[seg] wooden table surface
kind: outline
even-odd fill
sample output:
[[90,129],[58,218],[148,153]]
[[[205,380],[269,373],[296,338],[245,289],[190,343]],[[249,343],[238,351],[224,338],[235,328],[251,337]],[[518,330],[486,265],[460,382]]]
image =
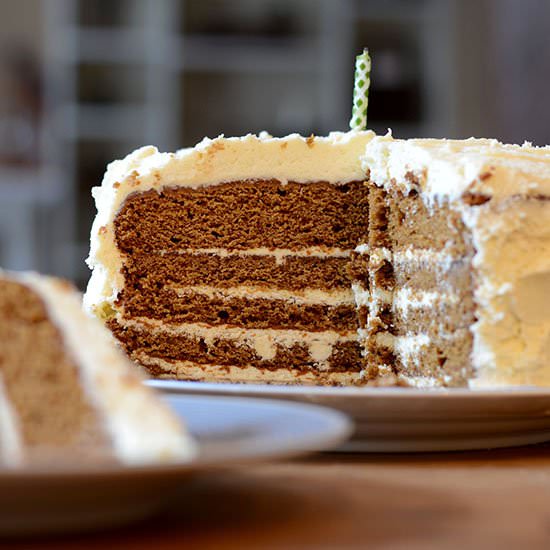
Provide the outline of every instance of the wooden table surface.
[[170,550],[174,549],[341,548],[439,549],[550,548],[550,445],[482,452],[403,455],[356,455],[322,454],[290,461],[215,471],[182,483],[170,510],[152,519],[130,526],[93,534],[9,542],[6,548],[32,550],[36,548],[61,550],[77,548],[81,550],[136,549]]

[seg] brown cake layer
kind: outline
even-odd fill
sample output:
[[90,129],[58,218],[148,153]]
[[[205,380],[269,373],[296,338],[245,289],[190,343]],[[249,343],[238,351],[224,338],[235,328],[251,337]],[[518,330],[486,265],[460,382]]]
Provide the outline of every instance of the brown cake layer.
[[[386,199],[386,214],[388,221],[388,237],[393,249],[406,248],[410,246],[435,250],[443,250],[457,257],[465,256],[469,251],[469,245],[467,237],[469,233],[466,229],[459,213],[451,209],[448,204],[442,204],[426,205],[420,196],[414,190],[406,195],[397,189],[393,189],[391,193],[382,192]],[[379,241],[388,242],[385,238]]]
[[355,251],[351,253],[348,268],[349,277],[352,281],[360,283],[361,288],[368,290],[370,285],[369,268],[369,254],[360,254]]
[[[253,347],[245,342],[224,338],[221,331],[219,337],[208,343],[202,338],[186,334],[176,335],[166,332],[149,331],[133,326],[122,327],[116,320],[112,319],[107,323],[128,354],[136,360],[141,354],[169,361],[185,360],[201,364],[232,365],[248,365],[263,370],[294,369],[298,372],[313,370],[318,370],[318,366],[311,357],[307,344],[299,343],[286,347],[276,344],[276,351],[272,359],[262,359]],[[357,341],[336,343],[328,360],[329,370],[339,372],[349,371],[356,372],[361,371],[361,349]]]
[[[416,290],[435,291],[444,291],[443,285],[449,287],[462,296],[471,295],[471,257],[464,257],[462,258],[455,258],[451,262],[433,263],[424,262],[420,263],[415,262],[411,263],[398,263],[394,262],[394,276],[396,288],[409,287]],[[424,250],[417,249],[412,251],[419,254]]]
[[143,254],[134,253],[125,258],[125,266],[123,270],[126,286],[138,292],[158,288],[160,284],[190,286],[206,285],[215,287],[262,286],[292,290],[301,290],[309,288],[330,290],[340,288],[349,288],[352,282],[348,271],[349,259],[345,257],[330,257],[326,258],[289,256],[279,263],[274,256],[229,256],[223,257],[212,254],[175,253],[162,255],[157,253]]
[[318,246],[337,247],[345,249],[353,248],[364,234],[368,221],[368,188],[362,181],[335,185],[325,182],[299,183],[291,182],[283,184],[275,180],[259,181],[240,181],[196,188],[165,188],[162,192],[151,191],[136,194],[127,198],[115,220],[115,236],[119,250],[128,253],[195,248],[212,248],[245,249],[262,247],[300,249]]
[[155,292],[122,292],[118,304],[123,305],[125,317],[144,317],[162,320],[167,323],[192,323],[199,322],[211,325],[224,325],[262,329],[268,328],[281,329],[294,329],[314,331],[332,330],[339,331],[355,330],[357,323],[357,314],[354,304],[333,306],[305,303],[294,303],[288,300],[239,297],[210,297],[204,294],[190,292],[180,296],[176,291],[164,287]]
[[108,454],[109,443],[96,414],[83,391],[77,367],[67,353],[59,330],[49,320],[46,309],[40,297],[24,285],[12,281],[0,279],[0,373],[9,400],[19,420],[24,444],[31,450],[48,446],[50,454],[54,447],[60,446],[60,453],[69,446],[74,449],[104,450]]

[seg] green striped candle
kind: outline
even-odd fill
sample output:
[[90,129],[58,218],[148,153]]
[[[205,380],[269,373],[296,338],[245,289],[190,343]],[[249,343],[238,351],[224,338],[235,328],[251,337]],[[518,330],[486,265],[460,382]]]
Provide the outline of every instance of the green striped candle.
[[368,94],[370,83],[371,59],[366,47],[362,53],[356,57],[352,115],[350,122],[350,126],[351,130],[365,130],[367,123]]

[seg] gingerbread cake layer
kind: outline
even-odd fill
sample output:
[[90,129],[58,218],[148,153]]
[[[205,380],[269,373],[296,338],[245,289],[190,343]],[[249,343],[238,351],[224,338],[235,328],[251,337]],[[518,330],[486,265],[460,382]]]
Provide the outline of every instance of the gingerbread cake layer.
[[125,317],[145,317],[153,319],[163,319],[166,323],[201,322],[210,325],[224,325],[254,328],[295,329],[317,331],[330,330],[342,331],[353,330],[357,327],[356,310],[351,292],[339,292],[335,296],[346,295],[335,305],[308,302],[294,298],[275,298],[283,293],[269,290],[264,287],[256,292],[259,296],[266,295],[266,298],[254,296],[254,290],[244,296],[228,294],[222,290],[210,287],[202,288],[200,293],[191,287],[178,290],[163,287],[157,291],[139,292],[126,289],[121,293],[118,304],[123,307]]
[[3,394],[9,403],[12,410],[16,411],[22,445],[28,449],[26,453],[38,456],[42,453],[52,453],[56,447],[60,455],[69,452],[83,456],[93,454],[105,459],[112,455],[110,439],[104,429],[94,408],[83,390],[78,369],[74,361],[67,355],[59,329],[50,321],[41,298],[24,285],[12,281],[0,279],[0,339],[2,346],[0,357],[0,380],[3,387]]
[[367,219],[368,191],[362,181],[333,185],[327,182],[285,183],[273,180],[237,181],[193,189],[178,187],[130,195],[117,215],[115,223],[116,241],[121,252],[171,251],[192,248],[225,248],[231,250],[240,250],[252,248],[286,248],[294,250],[320,246],[350,249],[363,234]]
[[159,281],[169,285],[192,286],[210,286],[216,288],[247,286],[268,286],[275,288],[296,291],[307,289],[350,289],[351,279],[348,269],[350,252],[340,249],[323,249],[316,247],[296,250],[284,249],[256,249],[245,251],[229,251],[225,249],[217,249],[206,252],[200,249],[190,249],[168,253],[156,251],[145,253],[134,251],[130,254],[125,254],[122,272],[126,286],[142,290],[158,287]]

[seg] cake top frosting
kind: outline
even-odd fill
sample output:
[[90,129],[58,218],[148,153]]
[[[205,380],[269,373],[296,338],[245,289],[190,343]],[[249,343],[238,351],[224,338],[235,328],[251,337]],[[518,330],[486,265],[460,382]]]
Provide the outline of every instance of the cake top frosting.
[[373,138],[367,145],[365,153],[362,158],[363,168],[370,171],[371,179],[380,186],[399,185],[407,191],[417,185],[426,195],[436,198],[456,199],[466,193],[482,194],[490,197],[525,196],[550,196],[550,147],[535,147],[528,143],[521,145],[504,144],[494,139],[478,139],[472,138],[464,140],[432,139],[414,139],[406,140],[394,139],[390,134]]

